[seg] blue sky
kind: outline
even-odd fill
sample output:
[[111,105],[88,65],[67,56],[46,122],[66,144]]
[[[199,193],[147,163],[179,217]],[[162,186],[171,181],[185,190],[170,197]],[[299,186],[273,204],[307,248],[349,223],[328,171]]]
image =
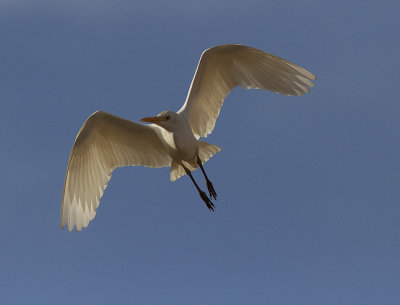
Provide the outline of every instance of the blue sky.
[[[400,61],[400,5],[398,1],[210,1],[9,1],[0,1],[0,99],[1,103],[0,124],[2,167],[0,213],[0,304],[176,304],[234,305],[245,304],[399,304],[400,300],[400,103],[398,98]],[[318,79],[310,94],[299,97],[287,97],[265,92],[236,89],[229,94],[213,134],[207,140],[223,149],[204,166],[219,195],[214,214],[208,211],[187,176],[171,184],[168,169],[122,168],[115,171],[93,222],[80,233],[59,229],[60,200],[68,157],[78,130],[89,115],[99,109],[136,121],[164,110],[178,110],[183,103],[201,53],[205,48],[224,43],[242,43],[270,52],[294,62],[316,74]],[[195,176],[205,189],[202,174],[196,172]]]

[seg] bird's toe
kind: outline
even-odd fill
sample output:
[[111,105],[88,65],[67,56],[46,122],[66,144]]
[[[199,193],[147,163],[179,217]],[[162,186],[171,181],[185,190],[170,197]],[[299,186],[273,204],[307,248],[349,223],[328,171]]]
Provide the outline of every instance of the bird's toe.
[[212,183],[210,182],[212,181],[207,180],[207,186],[209,193],[210,197],[215,199],[216,201],[217,199],[217,194],[214,188]]
[[201,191],[199,192],[202,199],[205,203],[210,211],[214,211],[215,206],[214,205],[207,195],[206,194],[205,192]]

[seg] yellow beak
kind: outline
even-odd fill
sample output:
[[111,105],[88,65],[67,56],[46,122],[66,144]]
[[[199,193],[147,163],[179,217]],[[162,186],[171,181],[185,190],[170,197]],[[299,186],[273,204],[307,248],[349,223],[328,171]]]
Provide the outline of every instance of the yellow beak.
[[142,122],[145,122],[156,123],[160,122],[164,120],[162,117],[158,117],[157,116],[153,117],[146,117],[141,119]]

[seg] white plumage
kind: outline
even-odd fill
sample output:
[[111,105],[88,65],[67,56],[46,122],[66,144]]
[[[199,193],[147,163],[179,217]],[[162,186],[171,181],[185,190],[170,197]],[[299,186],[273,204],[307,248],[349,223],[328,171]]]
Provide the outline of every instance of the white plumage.
[[221,149],[213,144],[197,140],[201,137],[207,137],[213,130],[225,97],[233,88],[240,86],[247,89],[256,88],[288,95],[301,95],[314,85],[311,81],[317,78],[311,73],[292,63],[268,53],[247,46],[230,44],[213,47],[203,52],[184,104],[178,112],[164,111],[157,116],[141,119],[154,124],[142,124],[123,119],[99,110],[91,115],[83,125],[77,136],[68,161],[61,206],[61,229],[67,224],[70,231],[76,226],[78,232],[94,218],[102,195],[114,169],[123,166],[171,167],[171,181],[174,181],[186,173],[190,176],[202,199],[210,210],[214,210],[214,205],[206,194],[200,189],[190,173],[200,166],[205,177],[210,197],[216,199],[216,193],[202,166],[210,157]]

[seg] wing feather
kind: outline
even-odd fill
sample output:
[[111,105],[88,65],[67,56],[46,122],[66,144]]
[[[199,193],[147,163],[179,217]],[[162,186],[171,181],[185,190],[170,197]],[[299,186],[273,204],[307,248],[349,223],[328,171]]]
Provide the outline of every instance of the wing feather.
[[115,168],[125,166],[167,167],[171,165],[171,160],[153,126],[140,124],[117,117],[102,111],[98,111],[91,115],[83,125],[78,134],[71,152],[66,173],[62,198],[60,220],[62,229],[67,224],[70,231],[76,226],[78,231],[87,226],[90,221],[94,218],[101,198]]
[[231,90],[238,86],[248,89],[258,89],[267,90],[287,95],[295,95],[299,96],[309,91],[313,84],[311,80],[317,79],[314,74],[286,60],[276,56],[248,46],[228,44],[214,47],[203,52],[198,65],[185,102],[183,106],[178,112],[186,117],[196,137],[205,137],[212,132],[224,100]]

